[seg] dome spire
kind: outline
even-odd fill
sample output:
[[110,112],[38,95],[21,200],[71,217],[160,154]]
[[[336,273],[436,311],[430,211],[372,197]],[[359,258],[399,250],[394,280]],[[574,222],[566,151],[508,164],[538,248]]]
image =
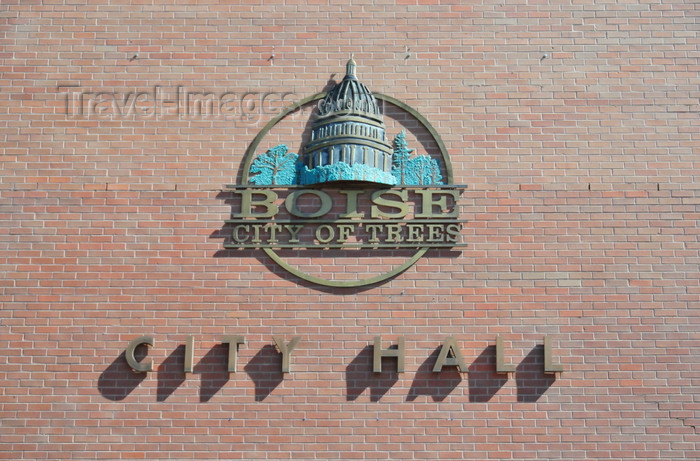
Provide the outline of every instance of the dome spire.
[[350,58],[347,62],[346,67],[346,78],[349,78],[356,79],[355,72],[356,67],[356,63],[353,58],[354,54],[351,54]]

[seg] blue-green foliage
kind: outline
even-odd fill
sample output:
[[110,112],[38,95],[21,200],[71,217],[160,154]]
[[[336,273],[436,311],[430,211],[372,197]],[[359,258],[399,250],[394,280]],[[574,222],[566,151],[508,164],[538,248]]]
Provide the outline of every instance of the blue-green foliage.
[[314,184],[332,181],[344,180],[353,181],[368,181],[392,185],[396,184],[394,177],[390,174],[369,166],[361,164],[350,165],[344,162],[339,162],[332,165],[318,166],[311,170],[306,167],[303,168],[301,178],[301,184]]
[[440,165],[437,159],[434,159],[427,155],[422,155],[411,158],[410,155],[414,149],[408,149],[403,129],[394,139],[394,149],[392,165],[392,173],[398,184],[407,185],[436,185],[443,184]]
[[406,173],[406,184],[413,185],[432,185],[443,184],[438,161],[426,155],[420,155],[409,160]]
[[257,185],[293,185],[297,184],[297,165],[298,155],[289,151],[286,145],[281,144],[270,149],[263,154],[256,157],[250,168],[251,177],[250,182]]
[[397,179],[397,183],[402,184],[407,184],[406,179],[406,173],[410,156],[414,149],[408,149],[405,137],[405,131],[401,129],[401,132],[397,134],[393,141],[394,149],[392,161],[392,174]]

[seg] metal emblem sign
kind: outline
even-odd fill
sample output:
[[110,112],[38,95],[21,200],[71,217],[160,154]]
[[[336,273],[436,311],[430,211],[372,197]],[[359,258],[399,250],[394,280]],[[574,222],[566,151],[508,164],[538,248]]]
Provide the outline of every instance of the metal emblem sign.
[[[384,281],[408,269],[431,248],[450,248],[464,246],[461,240],[462,222],[459,218],[459,198],[462,187],[453,185],[452,167],[443,142],[437,132],[424,117],[407,105],[389,96],[371,93],[355,76],[356,64],[352,58],[347,62],[345,78],[328,92],[310,96],[285,109],[267,124],[251,143],[244,156],[241,184],[226,186],[235,196],[231,218],[225,222],[231,234],[224,244],[225,249],[261,249],[283,269],[306,281],[329,287],[359,287]],[[262,152],[258,149],[271,129],[292,113],[309,104],[316,105],[310,133],[299,154],[293,152],[284,144],[275,145]],[[379,102],[390,104],[413,120],[431,139],[437,153],[418,155],[409,147],[405,130],[398,131],[390,142]],[[338,261],[338,270],[328,268]]]

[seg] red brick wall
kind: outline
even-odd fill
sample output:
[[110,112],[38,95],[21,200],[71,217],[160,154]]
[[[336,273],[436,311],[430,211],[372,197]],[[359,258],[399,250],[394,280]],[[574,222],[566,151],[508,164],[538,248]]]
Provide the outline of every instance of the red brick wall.
[[[0,6],[0,272],[0,459],[695,459],[699,457],[700,189],[696,181],[700,140],[699,11],[695,2],[411,2],[328,6],[320,2],[231,5],[226,3],[4,2]],[[312,95],[343,76],[345,59],[354,51],[360,79],[372,89],[408,103],[434,124],[449,150],[457,183],[469,185],[460,202],[465,249],[431,251],[411,269],[386,283],[361,289],[319,288],[285,273],[261,252],[224,250],[224,221],[232,211],[224,185],[238,182],[244,150],[281,105]],[[167,102],[151,111],[154,96],[167,101],[178,86],[234,101],[223,114],[176,116]],[[406,372],[399,374],[390,359],[381,374],[372,373],[372,343],[381,334],[385,348],[406,337]],[[145,375],[131,372],[123,356],[128,341],[152,333],[156,345],[147,351],[155,370]],[[462,375],[452,367],[431,373],[440,346],[447,336],[455,336],[470,371]],[[269,143],[285,142],[298,151],[309,112],[285,118],[270,134]],[[281,375],[273,335],[302,338],[292,355],[291,374]],[[77,113],[72,94],[100,93],[121,102],[101,104],[102,112]],[[237,373],[228,375],[223,335],[243,335]],[[510,375],[495,374],[495,336],[504,338],[507,363],[517,367]],[[555,375],[543,374],[543,336],[552,338],[554,359],[565,371]],[[194,374],[182,374],[186,337],[195,336]],[[409,122],[389,110],[387,124],[392,133]],[[426,137],[414,128],[409,140],[419,149]],[[328,272],[336,268],[332,257],[317,262]]]

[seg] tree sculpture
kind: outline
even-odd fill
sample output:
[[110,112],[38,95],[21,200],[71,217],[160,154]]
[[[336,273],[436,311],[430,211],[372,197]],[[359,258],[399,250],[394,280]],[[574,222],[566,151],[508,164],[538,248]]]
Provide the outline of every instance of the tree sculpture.
[[427,155],[416,156],[411,158],[411,154],[414,150],[408,148],[403,129],[394,139],[394,148],[392,169],[392,173],[399,185],[436,185],[443,184],[439,161]]
[[257,185],[293,185],[297,183],[297,168],[298,154],[289,152],[286,145],[281,144],[270,149],[263,154],[256,157],[250,168],[251,182]]
[[404,130],[403,130],[395,136],[393,143],[394,147],[393,156],[392,174],[397,180],[397,184],[407,184],[406,177],[410,156],[414,149],[408,149]]

